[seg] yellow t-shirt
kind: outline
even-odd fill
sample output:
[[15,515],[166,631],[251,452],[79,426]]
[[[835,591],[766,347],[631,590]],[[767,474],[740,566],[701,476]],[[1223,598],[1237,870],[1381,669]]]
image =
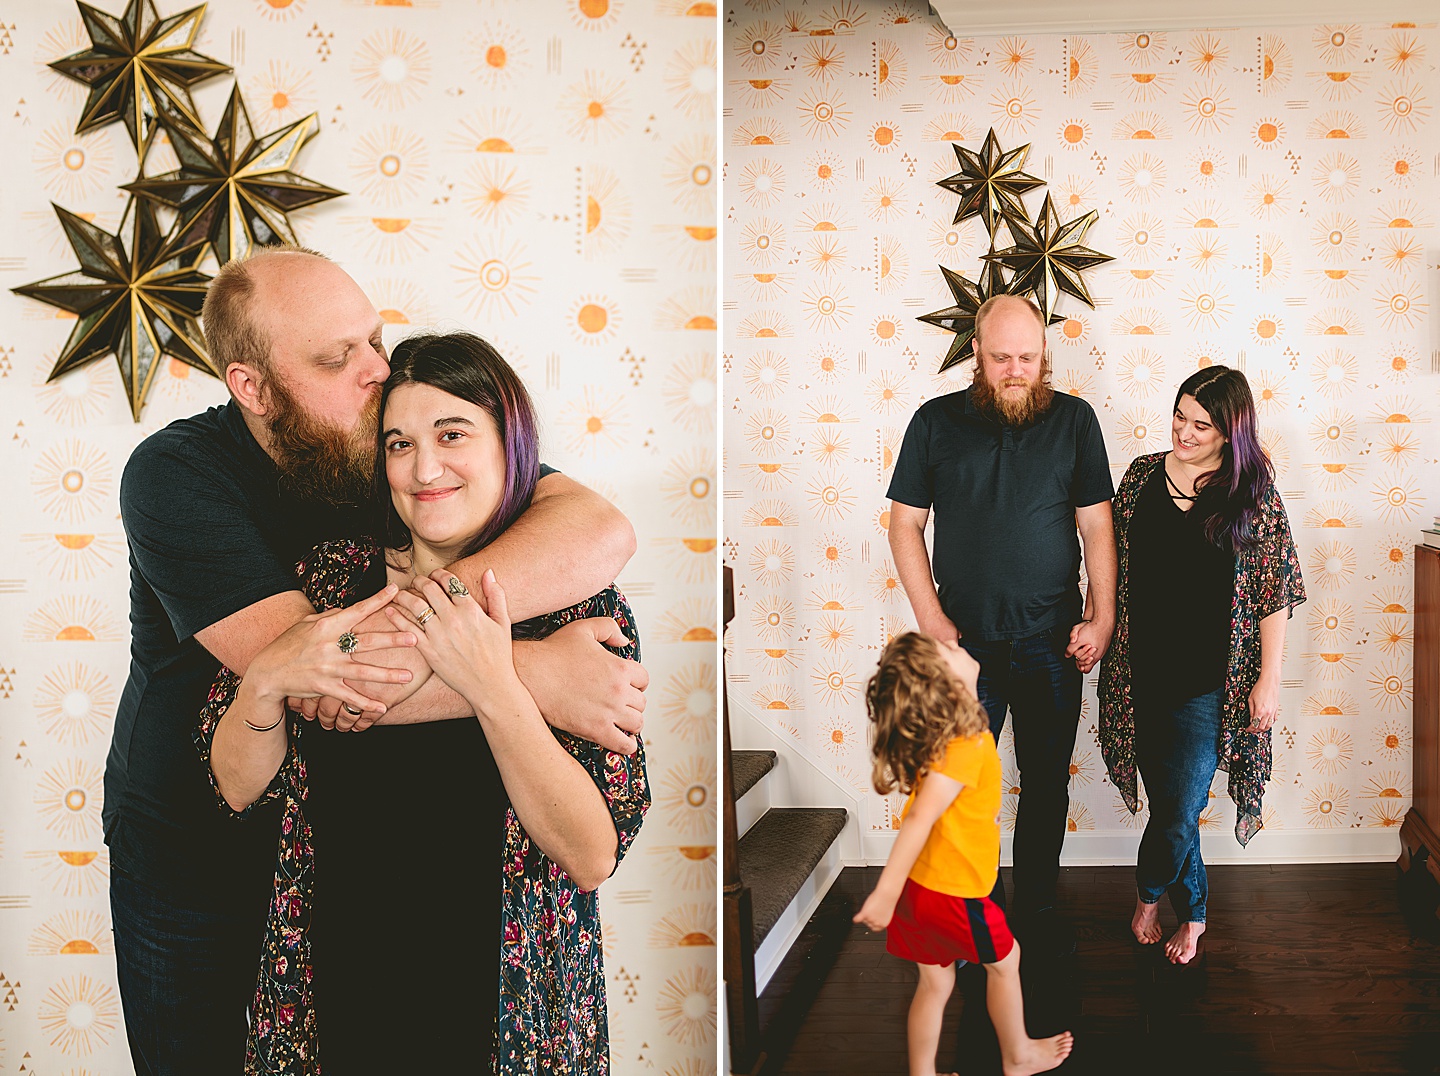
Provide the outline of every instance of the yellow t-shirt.
[[[1000,837],[998,820],[1001,798],[1001,764],[992,733],[986,730],[972,737],[952,739],[942,757],[929,771],[951,777],[964,787],[935,824],[908,877],[926,888],[956,897],[978,897],[990,895],[998,874]],[[922,776],[906,805],[902,818],[908,813],[924,781]]]

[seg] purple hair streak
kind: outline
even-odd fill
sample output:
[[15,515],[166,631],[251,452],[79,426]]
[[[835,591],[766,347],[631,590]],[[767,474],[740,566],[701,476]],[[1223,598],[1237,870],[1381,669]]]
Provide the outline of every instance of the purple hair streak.
[[1231,552],[1254,543],[1253,525],[1260,501],[1274,481],[1273,465],[1259,442],[1253,395],[1243,371],[1217,364],[1197,371],[1184,381],[1177,392],[1175,408],[1183,396],[1191,396],[1207,411],[1214,426],[1225,437],[1220,467],[1201,476],[1197,483],[1199,490],[1194,508],[1208,541]]

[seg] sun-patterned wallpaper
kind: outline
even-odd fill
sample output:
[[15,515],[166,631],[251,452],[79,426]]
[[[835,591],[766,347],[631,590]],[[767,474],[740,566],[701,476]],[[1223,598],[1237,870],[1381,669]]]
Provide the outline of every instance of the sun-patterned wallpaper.
[[[213,132],[233,82],[241,88],[258,136],[315,112],[321,131],[299,154],[297,171],[350,194],[291,216],[302,241],[335,257],[366,289],[398,338],[420,326],[473,329],[493,339],[528,381],[544,418],[544,460],[609,495],[634,521],[640,550],[620,581],[635,605],[652,679],[646,727],[655,804],[632,854],[602,892],[615,1072],[714,1073],[716,1000],[715,832],[716,592],[716,185],[717,32],[713,6],[681,0],[409,0],[228,0],[208,7],[195,48],[236,69],[195,89],[200,116]],[[102,774],[115,707],[128,669],[126,549],[115,494],[127,454],[149,432],[224,399],[222,384],[173,361],[162,364],[139,424],[132,422],[113,358],[44,384],[74,321],[7,290],[75,266],[50,201],[114,230],[126,203],[117,185],[134,179],[135,151],[118,125],[79,138],[72,133],[87,91],[45,65],[89,45],[73,2],[20,0],[0,15],[0,138],[11,156],[0,195],[0,436],[4,497],[0,582],[0,1073],[50,1071],[92,1075],[131,1072],[114,973],[100,817]],[[157,143],[147,165],[152,174],[176,167],[170,146]],[[190,5],[157,0],[162,17]]]
[[[935,374],[952,336],[915,319],[952,303],[937,264],[975,275],[988,245],[977,220],[952,225],[958,199],[935,183],[958,170],[951,142],[977,149],[992,127],[1006,150],[1030,144],[1027,171],[1044,178],[1063,219],[1099,210],[1085,243],[1117,259],[1087,274],[1096,310],[1063,296],[1050,338],[1055,384],[1096,408],[1117,480],[1133,456],[1167,446],[1173,389],[1195,368],[1220,361],[1247,371],[1299,545],[1310,598],[1289,626],[1274,781],[1266,791],[1265,828],[1247,856],[1389,854],[1411,793],[1412,546],[1440,506],[1436,416],[1435,235],[1440,39],[1434,25],[1306,25],[1257,30],[967,38],[909,2],[743,0],[730,6],[723,44],[725,557],[737,576],[731,695],[862,798],[867,832],[890,828],[897,804],[870,793],[863,686],[887,637],[914,624],[886,542],[888,479],[908,420],[922,401],[967,386],[974,364]],[[1094,678],[1089,678],[1072,772],[1071,846],[1121,862],[1133,852],[1138,827],[1107,780],[1096,743]],[[1206,834],[1229,835],[1234,818],[1221,775],[1200,824]],[[1004,823],[1012,829],[1019,785],[1006,723]],[[1026,196],[1033,220],[1045,192]]]

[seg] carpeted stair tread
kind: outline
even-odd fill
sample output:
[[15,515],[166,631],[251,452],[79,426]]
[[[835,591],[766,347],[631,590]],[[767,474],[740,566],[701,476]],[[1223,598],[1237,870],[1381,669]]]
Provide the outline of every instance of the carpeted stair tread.
[[765,774],[775,767],[777,758],[776,752],[765,750],[734,750],[731,756],[736,800],[740,799],[763,778]]
[[846,825],[848,815],[844,808],[771,808],[739,840],[738,859],[744,882],[751,890],[754,925],[754,945],[760,945]]

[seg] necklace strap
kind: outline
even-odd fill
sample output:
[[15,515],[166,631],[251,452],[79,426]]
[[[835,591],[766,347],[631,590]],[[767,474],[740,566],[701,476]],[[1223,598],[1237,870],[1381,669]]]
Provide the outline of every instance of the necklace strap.
[[1197,499],[1197,495],[1188,495],[1183,492],[1168,472],[1168,468],[1164,468],[1162,463],[1162,468],[1165,472],[1165,476],[1167,483],[1173,491],[1171,495],[1173,499],[1183,500],[1192,502]]

